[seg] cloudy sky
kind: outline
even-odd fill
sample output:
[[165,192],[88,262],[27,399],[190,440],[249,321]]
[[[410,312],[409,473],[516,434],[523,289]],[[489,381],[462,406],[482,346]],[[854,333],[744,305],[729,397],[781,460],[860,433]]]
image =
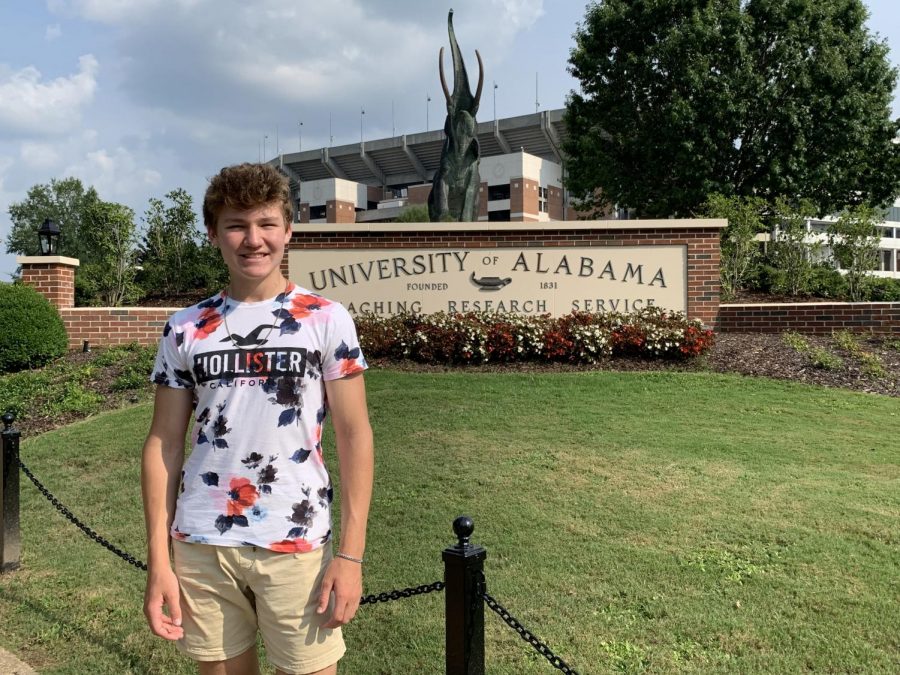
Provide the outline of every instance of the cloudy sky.
[[[446,4],[407,0],[51,0],[0,0],[0,240],[0,280],[7,280],[15,267],[14,256],[2,253],[9,230],[8,205],[23,199],[29,186],[72,175],[96,187],[104,199],[123,202],[142,215],[150,198],[184,186],[199,200],[207,177],[226,164],[259,158],[264,143],[267,156],[296,150],[301,142],[306,149],[359,141],[361,120],[366,140],[440,126],[444,112],[437,73],[437,49],[446,43]],[[575,83],[565,70],[573,33],[584,12],[585,0],[454,0],[454,26],[471,74],[475,47],[482,53],[486,81],[479,119],[492,118],[495,93],[498,118],[534,112],[536,90],[540,109],[560,108]],[[865,0],[871,12],[870,27],[890,42],[892,62],[900,64],[900,4],[895,0]]]

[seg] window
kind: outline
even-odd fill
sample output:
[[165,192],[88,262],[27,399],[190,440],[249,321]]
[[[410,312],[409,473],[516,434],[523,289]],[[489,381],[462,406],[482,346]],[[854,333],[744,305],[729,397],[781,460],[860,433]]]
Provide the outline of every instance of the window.
[[310,220],[322,219],[326,218],[326,208],[325,204],[320,206],[310,206],[309,210]]
[[507,184],[491,186],[488,187],[488,201],[494,201],[510,199],[510,186],[507,182]]
[[880,250],[880,271],[892,271],[891,267],[893,252],[889,250]]
[[510,218],[510,210],[500,210],[498,211],[492,211],[488,212],[488,221],[505,222],[509,222]]

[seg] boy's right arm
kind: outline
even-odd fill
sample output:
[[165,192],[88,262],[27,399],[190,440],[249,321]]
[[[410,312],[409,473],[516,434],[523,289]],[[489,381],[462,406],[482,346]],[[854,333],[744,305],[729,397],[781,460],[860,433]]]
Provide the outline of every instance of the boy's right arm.
[[[178,389],[160,385],[156,389],[153,419],[142,453],[141,483],[148,547],[148,567],[144,611],[153,634],[175,641],[183,636],[178,584],[170,563],[169,552],[169,531],[173,520],[184,455],[185,436],[192,409],[192,392],[188,389]],[[168,608],[168,615],[162,610]]]

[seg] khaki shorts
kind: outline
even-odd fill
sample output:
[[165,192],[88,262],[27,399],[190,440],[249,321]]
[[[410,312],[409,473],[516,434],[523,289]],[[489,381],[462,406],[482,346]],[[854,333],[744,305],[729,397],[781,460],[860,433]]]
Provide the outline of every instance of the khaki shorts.
[[330,611],[320,616],[316,611],[321,580],[332,557],[330,544],[308,553],[281,553],[258,547],[224,547],[175,541],[173,543],[175,571],[180,583],[182,617],[184,636],[177,644],[182,651],[196,661],[221,661],[237,656],[256,644],[257,629],[262,634],[269,662],[284,672],[297,674],[315,672],[336,663],[344,654],[345,648],[340,628],[327,630],[321,626],[330,617]]

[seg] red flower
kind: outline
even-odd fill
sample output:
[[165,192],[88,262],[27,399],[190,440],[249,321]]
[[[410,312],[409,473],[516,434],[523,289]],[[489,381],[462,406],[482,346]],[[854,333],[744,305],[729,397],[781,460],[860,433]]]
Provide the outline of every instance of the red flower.
[[364,370],[362,366],[353,360],[343,360],[341,367],[341,375],[342,377],[354,374],[360,372]]
[[243,515],[243,510],[253,505],[260,495],[257,489],[247,478],[232,478],[230,484],[230,490],[228,493],[229,500],[227,506],[227,516],[238,516]]
[[274,551],[284,553],[305,553],[312,550],[312,544],[308,541],[299,537],[298,539],[286,539],[279,542],[274,542],[267,547]]
[[203,339],[211,335],[222,322],[222,316],[214,307],[209,307],[204,309],[196,323],[197,331],[197,338]]
[[292,298],[291,305],[288,311],[294,319],[299,320],[307,317],[314,311],[321,309],[331,303],[321,297],[310,294],[297,294]]

